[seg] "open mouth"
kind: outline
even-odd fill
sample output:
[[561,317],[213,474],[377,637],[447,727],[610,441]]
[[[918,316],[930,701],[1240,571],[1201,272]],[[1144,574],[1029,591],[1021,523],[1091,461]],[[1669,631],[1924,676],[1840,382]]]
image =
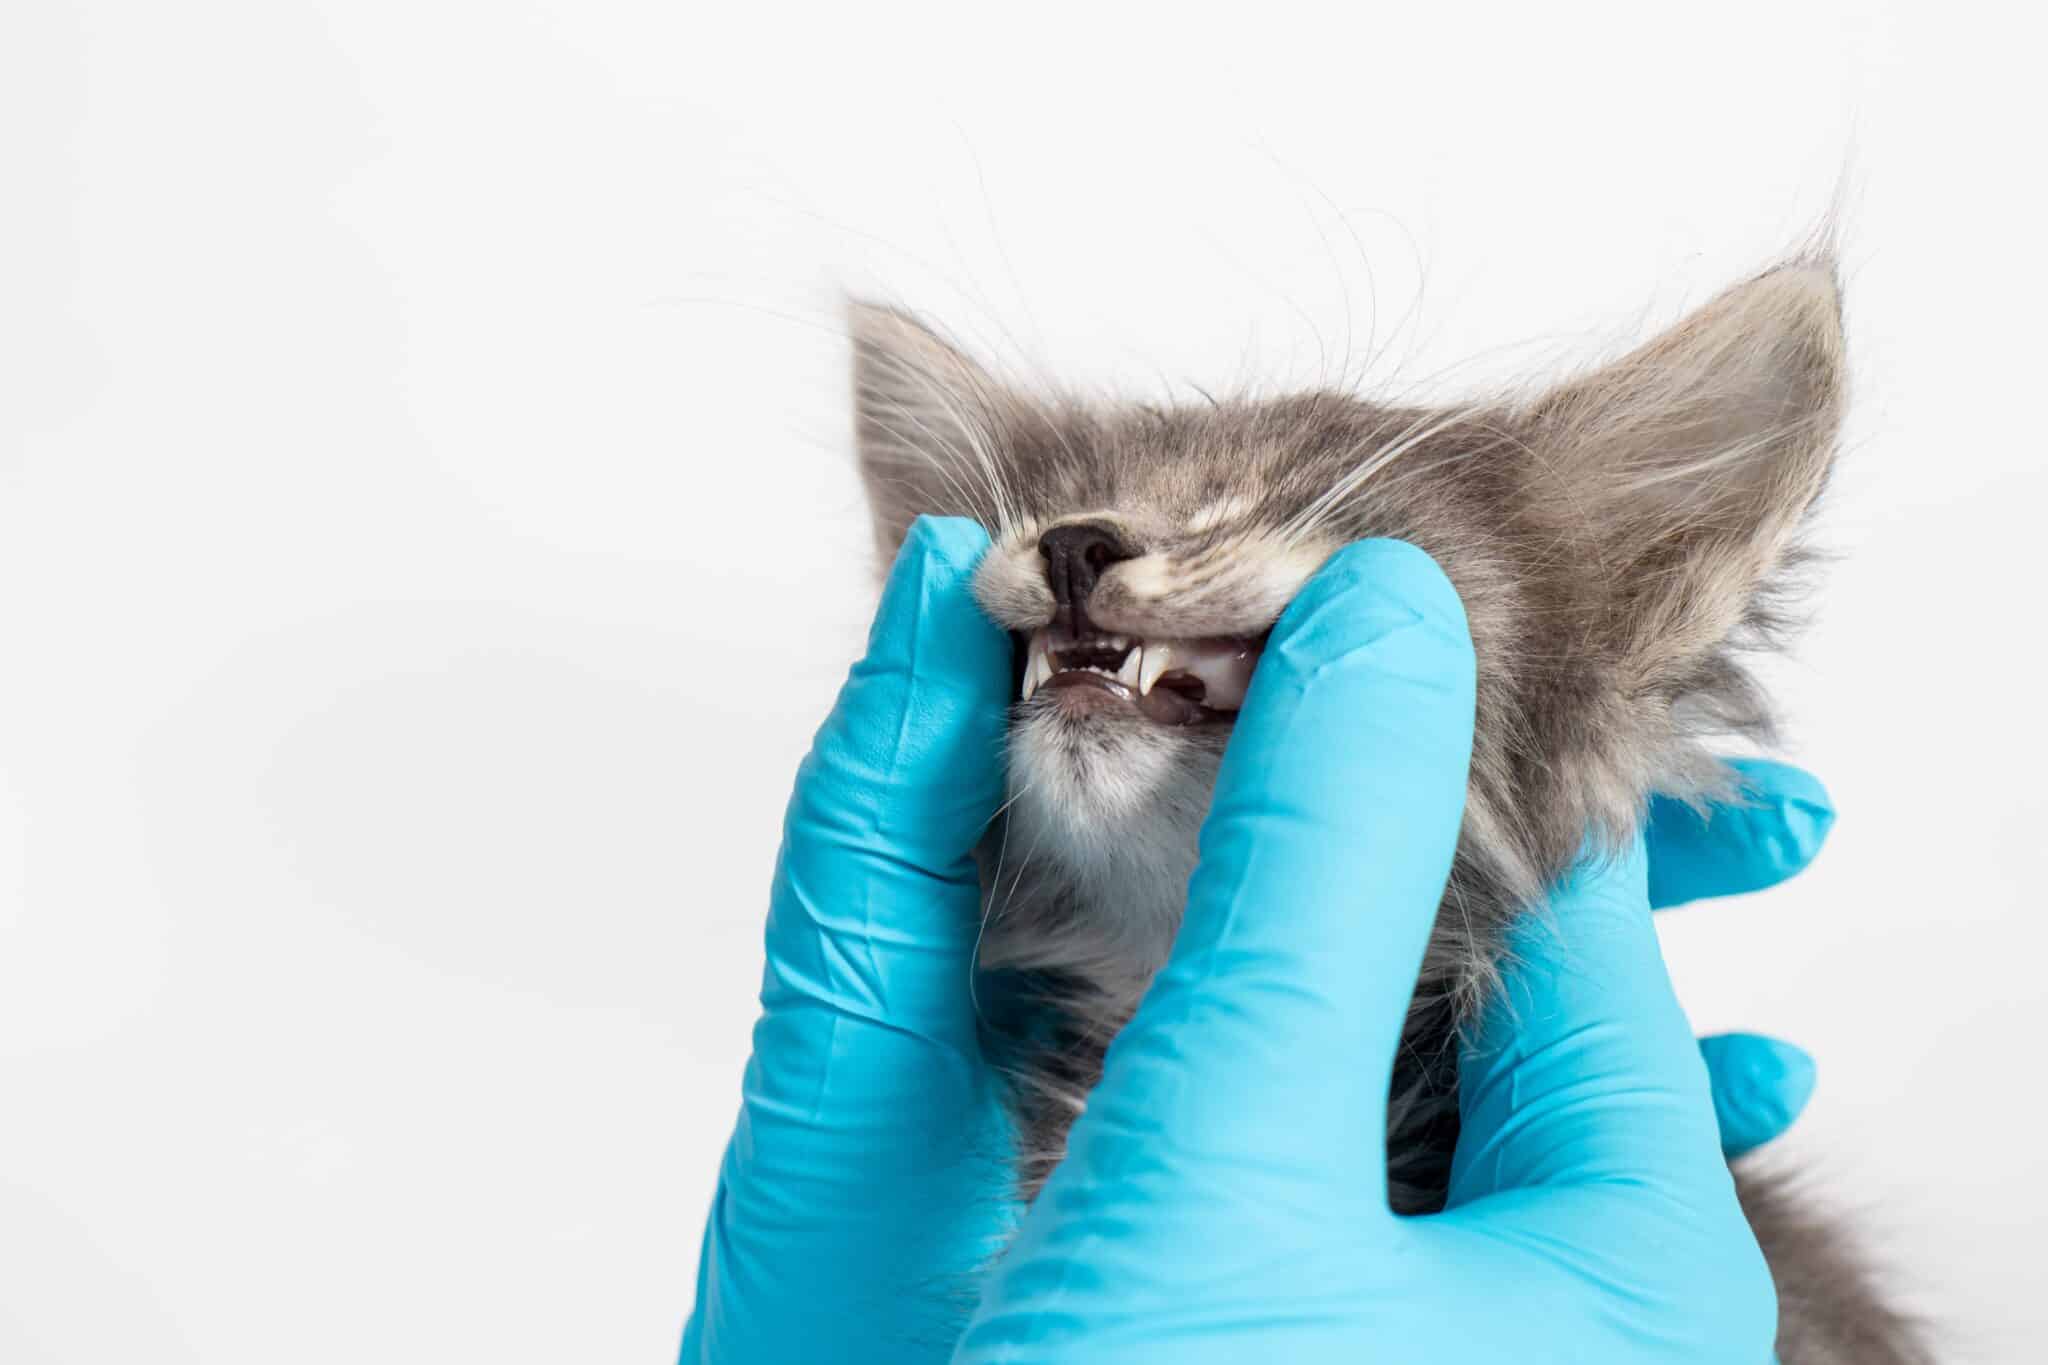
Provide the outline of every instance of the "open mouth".
[[1061,693],[1060,701],[1081,709],[1120,704],[1130,706],[1150,721],[1171,726],[1230,723],[1241,705],[1265,638],[1261,636],[1152,640],[1090,630],[1075,634],[1062,623],[1034,631],[1024,645],[1019,699],[1027,702],[1042,691]]

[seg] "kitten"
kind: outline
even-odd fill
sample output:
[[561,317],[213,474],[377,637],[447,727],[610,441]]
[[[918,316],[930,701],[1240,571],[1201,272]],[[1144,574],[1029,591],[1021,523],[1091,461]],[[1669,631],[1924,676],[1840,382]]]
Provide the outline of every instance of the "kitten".
[[[1653,792],[1698,800],[1728,795],[1729,776],[1701,741],[1730,734],[1769,738],[1769,708],[1739,654],[1777,640],[1786,575],[1802,558],[1797,534],[1831,467],[1843,402],[1843,344],[1834,264],[1819,255],[1797,259],[1722,294],[1668,332],[1618,361],[1531,396],[1436,409],[1381,406],[1339,391],[1181,406],[1095,405],[1013,389],[911,316],[875,305],[853,305],[858,454],[885,563],[919,513],[972,516],[994,541],[974,582],[979,601],[1017,640],[1007,805],[983,846],[984,918],[978,990],[992,1055],[1013,1075],[1022,1186],[1033,1194],[1056,1163],[1105,1054],[1171,947],[1219,762],[1263,638],[1293,595],[1335,549],[1360,537],[1395,536],[1429,551],[1461,592],[1479,662],[1476,730],[1463,837],[1414,998],[1390,1109],[1389,1170],[1396,1209],[1418,1213],[1442,1206],[1456,1131],[1457,1033],[1494,990],[1507,927],[1571,864],[1589,829],[1611,843],[1628,836]],[[1914,1324],[1884,1299],[1850,1240],[1783,1185],[1739,1174],[1741,1194],[1780,1291],[1779,1351],[1786,1365],[1927,1361]]]

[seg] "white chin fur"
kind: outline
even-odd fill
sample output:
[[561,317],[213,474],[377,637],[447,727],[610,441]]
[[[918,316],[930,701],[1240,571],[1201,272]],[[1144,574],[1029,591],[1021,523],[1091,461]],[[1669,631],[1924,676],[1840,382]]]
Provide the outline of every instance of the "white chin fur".
[[1054,705],[1028,709],[1010,733],[1010,783],[1017,807],[1035,807],[1035,821],[1060,838],[1060,847],[1049,853],[1084,852],[1092,858],[1094,844],[1115,845],[1129,836],[1152,808],[1155,794],[1176,778],[1180,744],[1146,721],[1067,716]]
[[[1137,989],[1163,963],[1178,923],[1220,757],[1221,737],[1207,738],[1137,720],[1067,715],[1054,706],[1025,704],[1010,732],[1010,803],[982,947],[982,965],[1066,969],[1134,976]],[[1040,916],[1059,906],[1057,934]]]

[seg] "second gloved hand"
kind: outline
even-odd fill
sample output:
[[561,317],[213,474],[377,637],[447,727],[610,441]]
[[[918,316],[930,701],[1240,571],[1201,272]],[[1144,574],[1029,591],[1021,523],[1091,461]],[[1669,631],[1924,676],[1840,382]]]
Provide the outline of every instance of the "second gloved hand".
[[1462,610],[1442,572],[1413,546],[1371,541],[1342,551],[1312,580],[1276,625],[1225,758],[1182,930],[1170,963],[1116,1044],[1067,1153],[991,1276],[956,1360],[1199,1364],[1261,1360],[1337,1365],[1380,1360],[1586,1365],[1769,1360],[1776,1299],[1725,1166],[1705,1067],[1671,991],[1652,930],[1644,848],[1581,874],[1522,942],[1504,994],[1463,1061],[1461,1135],[1449,1210],[1433,1217],[1397,1218],[1386,1205],[1385,1100],[1403,1019],[1459,834],[1473,719],[1474,662]]
[[[977,1058],[968,990],[979,905],[971,849],[1000,800],[1000,737],[1009,685],[1008,639],[976,609],[968,585],[987,538],[967,522],[920,520],[897,559],[868,643],[798,776],[772,889],[762,1001],[742,1107],[704,1236],[697,1299],[684,1333],[684,1362],[939,1362],[952,1354],[963,1304],[1023,1213],[1015,1198],[998,1079]],[[1817,849],[1827,810],[1816,783],[1796,770],[1761,764],[1748,771],[1756,802],[1702,819],[1677,804],[1658,808],[1651,827],[1651,894],[1665,903],[1758,888],[1790,875]],[[1737,1036],[1705,1041],[1725,1141],[1732,1149],[1769,1140],[1796,1114],[1812,1078],[1802,1053],[1768,1039]]]

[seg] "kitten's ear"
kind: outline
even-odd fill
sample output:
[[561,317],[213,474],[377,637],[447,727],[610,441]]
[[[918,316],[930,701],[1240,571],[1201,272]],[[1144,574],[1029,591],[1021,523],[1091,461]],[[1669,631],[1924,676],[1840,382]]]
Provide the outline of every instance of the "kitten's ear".
[[989,504],[1006,400],[1003,390],[982,367],[913,316],[885,305],[850,299],[847,316],[852,339],[857,453],[870,505],[877,546],[885,565],[894,555],[913,520],[921,514],[969,516],[992,526],[994,510]]
[[1614,595],[1605,606],[1608,628],[1616,631],[1631,691],[1683,692],[1737,627],[1760,619],[1760,591],[1787,551],[1831,467],[1843,400],[1844,366],[1839,294],[1831,265],[1802,262],[1777,269],[1724,292],[1661,337],[1622,359],[1557,389],[1536,403],[1529,437],[1541,464],[1534,492],[1563,524],[1577,526]]

